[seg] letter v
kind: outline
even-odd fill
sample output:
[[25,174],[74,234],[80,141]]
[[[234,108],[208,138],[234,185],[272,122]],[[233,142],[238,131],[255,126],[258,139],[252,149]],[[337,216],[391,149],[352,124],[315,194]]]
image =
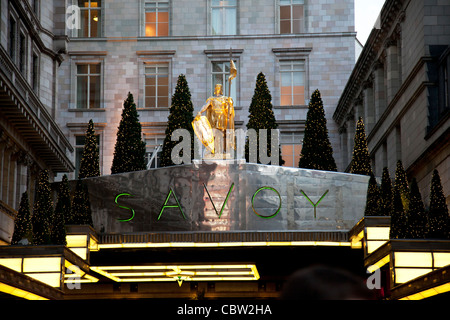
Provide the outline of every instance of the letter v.
[[233,182],[229,190],[225,200],[221,208],[220,213],[218,212],[214,203],[208,190],[206,185],[204,184],[203,184],[206,191],[212,204],[214,209],[216,213],[219,217],[219,219],[220,219],[223,212],[225,206],[234,187],[234,183]]

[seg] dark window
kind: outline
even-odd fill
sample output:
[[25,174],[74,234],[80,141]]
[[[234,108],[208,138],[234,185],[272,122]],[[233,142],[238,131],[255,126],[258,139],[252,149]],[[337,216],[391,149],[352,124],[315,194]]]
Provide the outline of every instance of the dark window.
[[10,16],[9,35],[9,54],[12,60],[15,61],[16,49],[16,31],[17,33],[16,21],[11,17]]

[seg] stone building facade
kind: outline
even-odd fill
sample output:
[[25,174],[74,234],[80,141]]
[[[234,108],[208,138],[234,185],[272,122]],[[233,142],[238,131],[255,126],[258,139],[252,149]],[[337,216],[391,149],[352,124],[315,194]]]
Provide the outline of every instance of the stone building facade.
[[69,158],[73,148],[55,120],[56,111],[58,104],[56,91],[58,84],[57,70],[64,59],[62,55],[68,39],[65,35],[65,14],[63,9],[64,1],[45,1],[35,0],[23,1],[1,0],[0,5],[1,22],[0,27],[0,244],[9,242],[13,227],[13,221],[22,193],[28,191],[30,203],[33,203],[36,179],[41,169],[48,169],[52,180],[58,172],[71,172],[75,168]]
[[[84,141],[83,137],[88,121],[93,118],[99,136],[101,175],[109,174],[113,156],[116,134],[126,94],[131,91],[137,105],[149,158],[164,139],[171,98],[179,75],[186,74],[196,114],[213,91],[214,83],[226,81],[230,58],[230,48],[239,74],[232,84],[232,96],[235,102],[237,127],[245,129],[248,118],[248,110],[254,91],[257,73],[261,72],[265,74],[272,97],[275,115],[281,132],[283,158],[288,166],[297,166],[300,152],[309,97],[315,89],[321,90],[328,122],[328,128],[336,159],[340,159],[338,126],[332,121],[333,112],[355,63],[354,0],[334,2],[323,0],[240,0],[192,0],[187,7],[186,1],[176,0],[91,1],[87,0],[72,3],[80,6],[68,11],[67,19],[80,17],[79,21],[70,20],[72,29],[68,30],[70,41],[63,62],[58,70],[58,107],[54,115],[75,150],[70,159],[78,166]],[[149,167],[157,166],[155,160]],[[76,170],[70,178],[77,175]]]
[[359,117],[363,117],[373,166],[376,175],[381,176],[384,167],[388,167],[392,178],[394,177],[397,159],[402,161],[409,179],[416,178],[426,205],[428,205],[431,176],[434,169],[439,171],[447,201],[449,204],[450,184],[450,116],[448,70],[450,59],[450,19],[450,2],[426,0],[418,1],[393,1],[387,0],[381,12],[380,19],[380,29],[373,29],[340,99],[333,117],[339,127],[342,157],[341,168],[348,170],[350,166],[356,122]]

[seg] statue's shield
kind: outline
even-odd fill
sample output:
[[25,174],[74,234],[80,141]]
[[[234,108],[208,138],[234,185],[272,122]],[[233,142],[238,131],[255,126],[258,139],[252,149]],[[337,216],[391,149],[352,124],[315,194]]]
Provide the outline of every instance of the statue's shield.
[[214,149],[214,137],[212,128],[210,123],[207,118],[208,117],[202,116],[197,116],[192,123],[193,128],[195,133],[198,138],[202,143],[210,152],[214,154],[215,150]]

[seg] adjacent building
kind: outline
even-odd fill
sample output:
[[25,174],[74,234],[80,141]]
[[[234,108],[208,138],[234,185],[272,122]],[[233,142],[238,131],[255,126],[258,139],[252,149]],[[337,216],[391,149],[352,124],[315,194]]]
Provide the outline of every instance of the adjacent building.
[[450,115],[449,94],[450,86],[448,82],[450,58],[450,3],[424,0],[420,1],[386,1],[380,15],[378,28],[374,28],[350,77],[334,113],[333,117],[339,127],[341,154],[340,170],[349,170],[352,155],[355,127],[359,116],[364,119],[369,149],[375,174],[380,177],[384,167],[388,167],[392,178],[394,177],[397,160],[402,160],[409,179],[416,178],[426,206],[429,200],[430,181],[433,170],[437,169],[441,176],[444,192],[450,202]]

